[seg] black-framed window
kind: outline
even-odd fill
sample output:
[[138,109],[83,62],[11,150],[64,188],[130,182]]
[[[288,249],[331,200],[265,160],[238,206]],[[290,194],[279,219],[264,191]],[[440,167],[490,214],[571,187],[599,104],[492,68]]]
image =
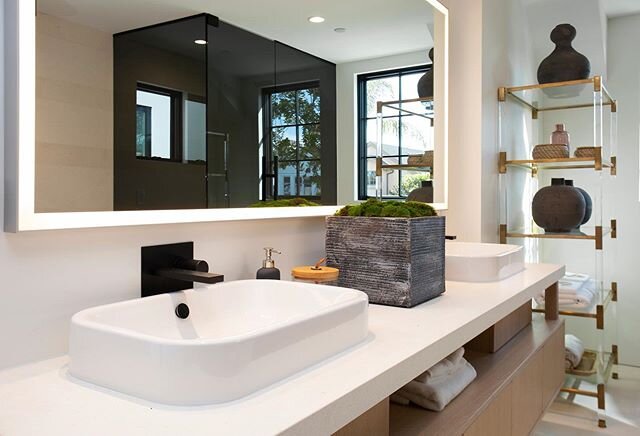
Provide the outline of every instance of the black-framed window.
[[183,141],[182,92],[147,84],[138,83],[136,91],[136,157],[142,159],[156,159],[176,161],[181,162],[183,153]]
[[321,162],[322,146],[320,123],[320,88],[318,82],[308,82],[268,89],[264,91],[265,104],[265,136],[269,145],[268,158],[272,163],[277,156],[278,165],[275,173],[279,198],[302,197],[318,199],[321,195],[322,186],[321,181],[322,166]]
[[[377,72],[358,75],[357,81],[358,123],[358,198],[362,200],[376,196],[376,179],[375,175],[377,148],[377,102],[404,100],[418,98],[417,87],[418,81],[431,65],[418,66]],[[382,154],[384,164],[406,164],[409,155],[416,155],[433,148],[432,127],[430,121],[422,117],[386,107],[383,113]],[[431,175],[421,171],[399,170],[384,170],[382,180],[383,198],[405,198],[410,191],[420,186],[422,180],[428,179]]]

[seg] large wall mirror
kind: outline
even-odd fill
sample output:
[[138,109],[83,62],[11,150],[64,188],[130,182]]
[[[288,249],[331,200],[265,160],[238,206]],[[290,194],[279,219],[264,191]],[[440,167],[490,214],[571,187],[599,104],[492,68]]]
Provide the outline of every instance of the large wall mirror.
[[[435,0],[301,2],[292,0],[258,3],[245,1],[223,2],[150,0],[39,0],[35,2],[7,1],[7,37],[15,37],[15,68],[7,68],[7,96],[20,108],[17,120],[8,115],[7,199],[7,231],[321,215],[332,213],[337,205],[373,197],[404,199],[421,186],[433,188],[429,201],[445,209],[447,201],[447,112],[448,17],[446,9]],[[292,199],[312,207],[264,207],[286,204]]]

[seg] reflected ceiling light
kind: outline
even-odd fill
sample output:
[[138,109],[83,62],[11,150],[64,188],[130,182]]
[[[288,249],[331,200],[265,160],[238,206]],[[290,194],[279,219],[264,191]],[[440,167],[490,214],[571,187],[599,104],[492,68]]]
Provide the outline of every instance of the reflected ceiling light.
[[321,23],[325,21],[325,18],[320,16],[313,16],[308,18],[308,21],[312,23]]
[[207,41],[202,39],[198,39],[194,41],[195,44],[202,45],[206,45],[207,43]]

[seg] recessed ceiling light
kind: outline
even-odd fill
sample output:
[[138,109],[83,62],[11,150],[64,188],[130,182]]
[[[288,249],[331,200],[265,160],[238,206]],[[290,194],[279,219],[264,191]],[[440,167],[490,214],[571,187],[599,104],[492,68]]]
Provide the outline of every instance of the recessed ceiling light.
[[338,33],[342,33],[346,32],[347,29],[342,27],[337,27],[339,28],[335,28],[334,31]]
[[308,21],[312,23],[321,23],[325,21],[325,18],[320,16],[313,16],[308,18]]
[[202,45],[206,45],[207,43],[207,41],[202,39],[198,39],[194,41],[195,44]]

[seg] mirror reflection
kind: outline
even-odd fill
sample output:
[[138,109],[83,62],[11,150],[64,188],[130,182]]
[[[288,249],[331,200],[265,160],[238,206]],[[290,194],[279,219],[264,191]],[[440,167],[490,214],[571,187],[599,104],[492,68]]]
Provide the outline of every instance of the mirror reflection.
[[343,8],[339,4],[322,6],[325,21],[318,22],[317,10],[301,11],[305,6],[289,0],[268,6],[245,3],[213,5],[194,0],[170,4],[162,1],[120,0],[106,4],[97,0],[39,0],[37,21],[36,212],[57,212],[229,208],[271,205],[273,200],[305,199],[310,204],[334,205],[373,197],[414,199],[442,203],[436,169],[443,150],[437,133],[432,64],[426,54],[436,41],[433,9],[423,0],[401,0],[401,4],[358,0]]

